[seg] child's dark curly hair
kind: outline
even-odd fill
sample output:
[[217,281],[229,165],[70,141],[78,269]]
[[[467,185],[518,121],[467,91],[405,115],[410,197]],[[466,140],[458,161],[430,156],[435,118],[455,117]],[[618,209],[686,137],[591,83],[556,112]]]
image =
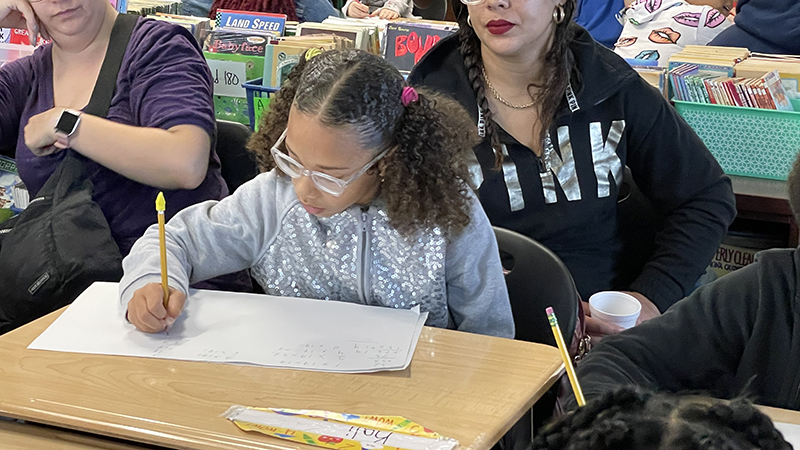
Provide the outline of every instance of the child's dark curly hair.
[[745,399],[736,399],[726,403],[708,397],[707,401],[667,394],[656,394],[629,387],[625,387],[609,393],[549,425],[533,441],[533,450],[625,450],[629,449],[646,450],[740,450],[761,449],[765,450],[792,449],[775,428],[770,419]]
[[324,52],[307,60],[303,55],[298,65],[292,70],[277,96],[270,103],[270,110],[263,118],[258,131],[251,136],[247,147],[256,157],[263,171],[276,167],[269,151],[286,127],[291,107],[307,115],[315,116],[325,125],[333,127],[351,127],[363,147],[371,149],[374,155],[387,148],[394,148],[379,164],[383,179],[379,195],[385,200],[389,219],[393,227],[405,236],[437,227],[448,233],[459,234],[469,223],[467,152],[473,151],[475,133],[468,130],[474,127],[465,110],[454,101],[423,90],[417,90],[419,99],[405,107],[401,101],[401,94],[406,84],[399,72],[380,57],[358,50]]

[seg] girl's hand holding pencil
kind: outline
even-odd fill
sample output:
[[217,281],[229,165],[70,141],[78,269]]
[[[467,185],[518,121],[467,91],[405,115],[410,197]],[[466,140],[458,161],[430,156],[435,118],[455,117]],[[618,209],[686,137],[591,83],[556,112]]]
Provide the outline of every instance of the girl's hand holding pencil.
[[393,20],[399,18],[399,13],[393,10],[386,8],[381,8],[370,14],[370,17],[374,17],[376,16],[381,19],[388,20]]
[[159,191],[155,203],[159,235],[159,247],[161,271],[161,283],[151,283],[135,291],[128,305],[127,319],[140,330],[153,333],[163,331],[169,328],[182,311],[186,298],[185,294],[168,286],[167,261],[165,234],[165,219],[166,201],[163,193]]
[[348,8],[347,14],[349,17],[356,18],[360,19],[369,17],[369,7],[361,3],[360,1],[356,0],[351,3]]
[[156,333],[168,329],[177,318],[183,310],[186,299],[186,295],[180,291],[170,287],[170,295],[165,309],[161,283],[150,283],[135,291],[128,305],[127,318],[138,329],[145,332]]

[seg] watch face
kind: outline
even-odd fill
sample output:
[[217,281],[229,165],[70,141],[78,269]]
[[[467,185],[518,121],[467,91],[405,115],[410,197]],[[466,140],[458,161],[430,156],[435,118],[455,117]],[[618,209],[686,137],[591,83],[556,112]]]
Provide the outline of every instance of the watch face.
[[68,135],[72,133],[79,119],[79,116],[68,111],[64,111],[61,115],[57,124],[56,129]]

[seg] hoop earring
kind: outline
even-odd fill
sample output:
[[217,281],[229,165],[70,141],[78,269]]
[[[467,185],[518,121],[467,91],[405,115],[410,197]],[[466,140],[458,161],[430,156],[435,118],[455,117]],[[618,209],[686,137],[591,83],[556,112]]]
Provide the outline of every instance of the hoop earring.
[[553,12],[553,22],[556,24],[560,24],[565,21],[566,15],[565,10],[563,5],[559,4],[557,4]]
[[471,17],[472,16],[468,15],[467,20],[468,25],[471,27],[473,26],[471,21]]

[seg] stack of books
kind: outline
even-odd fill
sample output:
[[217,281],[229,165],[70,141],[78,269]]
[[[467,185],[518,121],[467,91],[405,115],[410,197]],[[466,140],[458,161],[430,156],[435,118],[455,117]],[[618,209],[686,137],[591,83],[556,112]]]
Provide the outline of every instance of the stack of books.
[[689,63],[698,65],[703,70],[719,72],[728,76],[733,76],[734,65],[748,58],[750,52],[746,48],[688,45],[683,49],[669,58],[668,68],[670,71],[681,64]]
[[131,14],[145,16],[155,15],[156,13],[177,14],[181,14],[182,2],[179,0],[128,0],[126,5],[128,14]]
[[301,55],[310,48],[316,48],[322,51],[354,48],[354,41],[341,36],[332,34],[313,34],[300,36],[290,36],[273,39],[266,45],[262,85],[267,87],[280,88],[287,75],[298,62]]
[[738,77],[753,78],[762,76],[766,73],[776,70],[779,74],[786,94],[790,99],[794,101],[796,110],[800,109],[800,56],[774,55],[752,53],[751,57],[739,63],[735,67],[735,75]]
[[670,78],[675,100],[692,102],[788,111],[794,110],[776,70],[756,78],[733,77],[721,75],[712,71],[700,70],[700,66],[693,64],[683,64],[670,71]]
[[0,155],[0,223],[14,216],[26,208],[29,202],[29,195],[27,190],[20,178],[17,171],[16,165],[14,160]]
[[664,98],[668,98],[668,88],[666,68],[662,67],[644,66],[633,66],[634,70],[649,84],[657,89]]
[[351,40],[354,44],[355,48],[367,51],[376,54],[380,54],[380,39],[378,26],[373,23],[366,23],[356,20],[329,18],[322,23],[308,22],[300,23],[297,27],[296,32],[296,36],[322,35],[336,35]]
[[263,76],[266,49],[271,40],[282,37],[286,21],[286,15],[226,10],[217,10],[215,22],[216,27],[208,34],[204,42],[203,49],[214,80],[214,105],[217,119],[236,121],[248,125],[250,123],[246,91],[243,84]]
[[161,13],[157,13],[150,17],[157,20],[165,21],[182,26],[191,32],[200,45],[203,45],[207,36],[211,29],[211,20],[208,18]]

